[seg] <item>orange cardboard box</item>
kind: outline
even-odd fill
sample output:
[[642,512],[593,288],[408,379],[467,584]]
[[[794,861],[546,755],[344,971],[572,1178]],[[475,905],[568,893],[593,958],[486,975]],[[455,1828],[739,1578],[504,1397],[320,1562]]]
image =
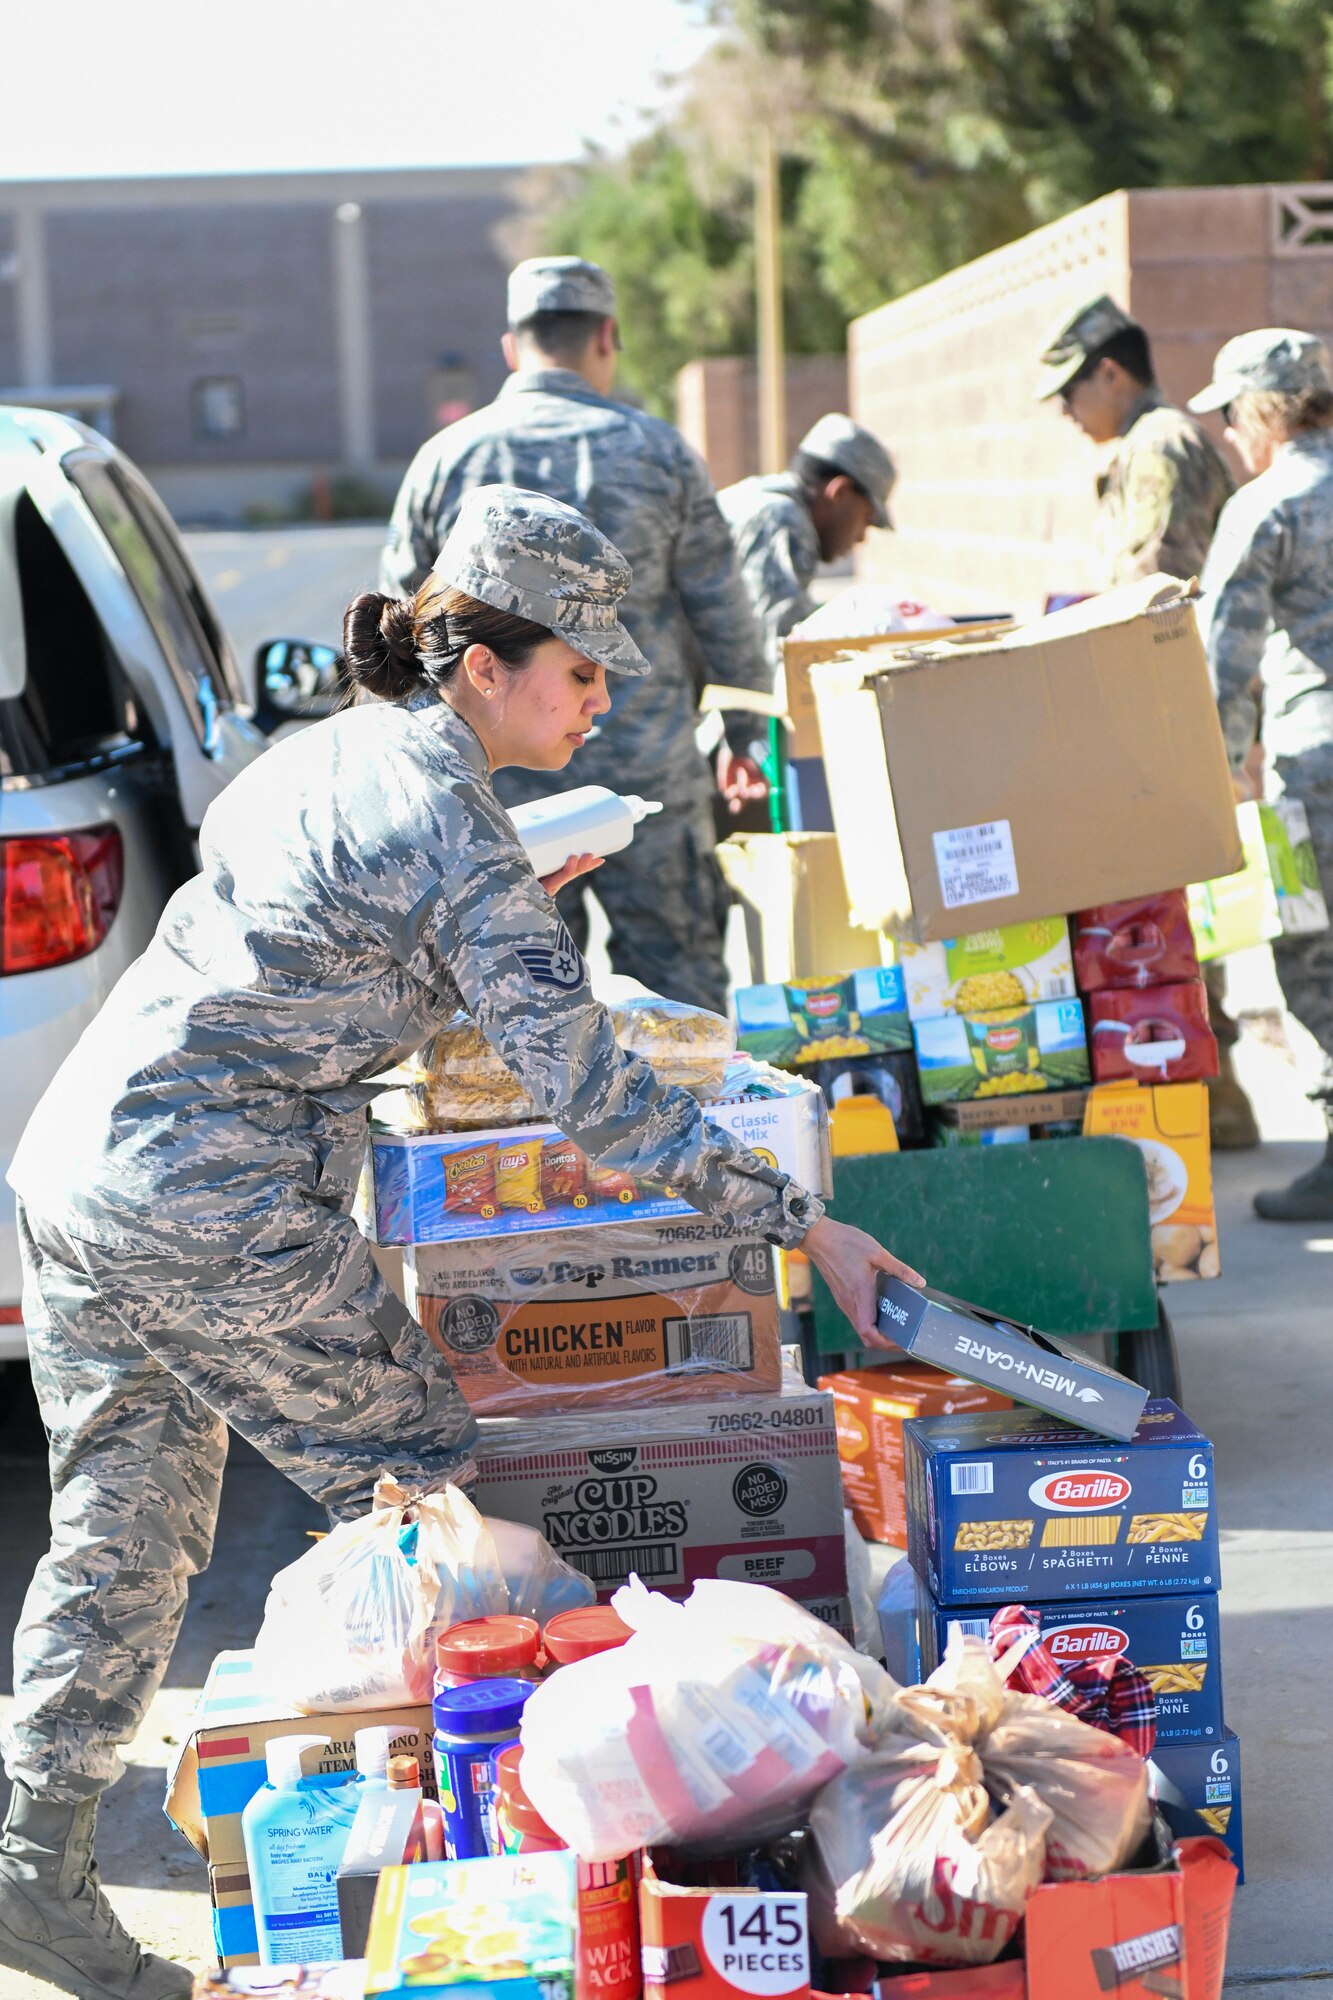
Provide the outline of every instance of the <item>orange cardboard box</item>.
[[1159,1283],[1221,1275],[1212,1180],[1207,1089],[1203,1081],[1147,1086],[1116,1084],[1101,1086],[1090,1092],[1084,1112],[1084,1135],[1122,1136],[1137,1144],[1145,1160],[1155,1275]]
[[746,1888],[721,1889],[684,1887],[660,1880],[648,1863],[639,1887],[644,2000],[720,2000],[741,2000],[741,1996],[765,1995],[767,2000],[810,2000],[807,1899],[804,1893],[769,1893]]
[[1211,1837],[1182,1839],[1168,1860],[1148,1870],[1115,1874],[1089,1881],[1042,1885],[1028,1899],[1025,1922],[1028,2000],[1185,2000],[1220,2000],[1237,1869],[1222,1841]]
[[902,1435],[902,1423],[909,1418],[962,1411],[1012,1408],[1012,1398],[918,1362],[843,1371],[820,1378],[817,1387],[832,1393],[845,1503],[863,1537],[905,1547],[906,1537]]

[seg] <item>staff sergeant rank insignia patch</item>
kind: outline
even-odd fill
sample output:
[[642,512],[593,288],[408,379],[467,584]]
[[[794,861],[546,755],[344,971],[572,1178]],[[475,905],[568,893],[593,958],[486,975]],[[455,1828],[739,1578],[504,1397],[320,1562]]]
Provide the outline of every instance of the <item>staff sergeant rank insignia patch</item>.
[[532,981],[567,992],[577,989],[585,980],[585,965],[580,953],[568,931],[561,925],[557,944],[553,946],[539,945],[520,945],[515,947],[516,954]]

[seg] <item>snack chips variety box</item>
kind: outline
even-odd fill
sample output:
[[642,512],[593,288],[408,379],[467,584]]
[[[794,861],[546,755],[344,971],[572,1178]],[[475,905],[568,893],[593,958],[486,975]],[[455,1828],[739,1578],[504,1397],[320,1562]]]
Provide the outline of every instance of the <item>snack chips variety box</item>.
[[1172,1402],[1148,1401],[1131,1443],[1120,1444],[1026,1410],[911,1419],[903,1426],[909,1555],[937,1603],[953,1605],[1167,1593],[1209,1593],[1220,1587],[1212,1445]]
[[1078,998],[1040,1002],[1030,1006],[945,1016],[914,1022],[913,1031],[924,1103],[934,1105],[1015,1094],[1068,1089],[1091,1081],[1082,1005]]
[[737,989],[734,998],[738,1045],[757,1059],[783,1066],[814,1063],[839,1057],[862,1057],[897,1049],[910,1049],[912,1040],[902,972],[898,967],[873,967],[836,979],[802,980]]
[[776,1893],[747,1888],[719,1890],[680,1886],[659,1880],[649,1865],[640,1884],[639,1901],[645,2000],[664,2000],[668,1993],[683,2000],[740,2000],[740,1996],[758,1995],[801,2000],[810,1992],[810,1960],[806,1895],[802,1892]]
[[1122,1136],[1137,1144],[1145,1162],[1155,1275],[1158,1282],[1219,1276],[1220,1263],[1211,1169],[1207,1086],[1198,1082],[1150,1087],[1125,1085],[1099,1087],[1089,1094],[1084,1114],[1084,1134]]
[[965,1410],[1012,1408],[1012,1398],[925,1365],[908,1363],[895,1367],[871,1367],[837,1372],[820,1378],[817,1387],[832,1394],[845,1502],[861,1534],[871,1540],[904,1546],[906,1530],[903,1477],[902,1426],[907,1418]]
[[[1223,1719],[1218,1601],[1215,1591],[1196,1595],[1126,1596],[1059,1604],[1037,1603],[1027,1607],[1040,1623],[1042,1639],[1060,1665],[1123,1656],[1144,1674],[1155,1691],[1159,1744],[1188,1740],[1216,1744],[1223,1738]],[[937,1604],[918,1577],[917,1600],[922,1670],[927,1674],[940,1664],[951,1629],[986,1638],[992,1616],[1009,1601],[1000,1595],[982,1605],[952,1606]]]
[[895,949],[906,983],[906,1007],[913,1022],[952,1013],[965,1014],[1028,1006],[1038,1002],[1072,997],[1076,989],[1067,919],[1056,917],[975,932],[954,939],[924,944],[900,941]]
[[1206,1079],[1218,1075],[1218,1044],[1209,1022],[1207,994],[1201,978],[1186,983],[1131,990],[1106,989],[1088,996],[1089,1032],[1093,1074],[1098,1082],[1172,1083]]
[[1073,921],[1075,967],[1080,990],[1088,994],[1105,989],[1142,988],[1190,981],[1198,977],[1198,962],[1185,890],[1176,890],[1081,911]]
[[458,2000],[574,2000],[576,1941],[576,1863],[571,1853],[547,1853],[392,1867],[381,1872],[367,1941],[364,1990],[368,2000],[431,2000],[431,1996],[456,1995]]
[[412,1246],[403,1254],[407,1304],[441,1350],[472,1409],[490,1416],[608,1404],[777,1391],[781,1383],[779,1318],[771,1247],[698,1215],[677,1223],[625,1223],[517,1238]]
[[1149,1767],[1153,1791],[1161,1810],[1177,1833],[1199,1831],[1187,1818],[1176,1815],[1194,1814],[1226,1845],[1244,1882],[1241,1764],[1241,1747],[1236,1732],[1226,1729],[1219,1742],[1159,1741]]

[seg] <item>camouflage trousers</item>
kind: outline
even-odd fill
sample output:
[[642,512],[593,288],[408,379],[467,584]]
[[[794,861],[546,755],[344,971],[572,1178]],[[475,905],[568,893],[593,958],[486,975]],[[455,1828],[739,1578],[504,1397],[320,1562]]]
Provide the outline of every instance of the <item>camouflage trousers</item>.
[[364,1512],[382,1468],[409,1486],[436,1487],[465,1462],[477,1431],[438,1351],[387,1287],[350,1219],[333,1217],[323,1240],[304,1249],[248,1257],[166,1260],[129,1255],[65,1237],[20,1207],[19,1228],[25,1275],[23,1306],[34,1383],[50,1443],[52,1539],[29,1588],[14,1641],[14,1702],[3,1745],[9,1776],[49,1799],[71,1803],[99,1792],[120,1773],[115,1749],[134,1735],[166,1670],[186,1605],[188,1580],[209,1562],[230,1425],[337,1518]]
[[[1273,958],[1287,1008],[1319,1045],[1320,1060],[1308,1094],[1323,1101],[1333,1117],[1333,930],[1276,940]],[[1331,743],[1297,755],[1277,758],[1274,769],[1282,787],[1305,805],[1323,892],[1333,911],[1333,747]]]

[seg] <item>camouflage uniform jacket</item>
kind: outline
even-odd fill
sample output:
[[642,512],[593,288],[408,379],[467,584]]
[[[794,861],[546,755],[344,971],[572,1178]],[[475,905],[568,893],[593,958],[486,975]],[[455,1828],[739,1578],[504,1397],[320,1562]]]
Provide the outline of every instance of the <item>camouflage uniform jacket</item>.
[[[651,1183],[675,1186],[700,1208],[790,1244],[799,1240],[821,1206],[704,1120],[689,1094],[659,1086],[649,1065],[618,1050],[606,1012],[591,994],[583,962],[494,797],[480,740],[449,706],[430,693],[406,705],[363,704],[274,745],[210,806],[200,834],[203,871],[173,896],[149,949],[122,979],[47,1090],[23,1137],[9,1177],[30,1210],[71,1236],[125,1251],[216,1257],[291,1251],[293,1268],[311,1266],[299,1253],[349,1209],[365,1143],[364,1111],[381,1072],[419,1045],[463,1003],[542,1109],[597,1157]],[[325,1306],[316,1275],[310,1305]]]
[[1128,415],[1112,460],[1097,483],[1102,510],[1102,539],[1111,582],[1115,585],[1162,572],[1185,579],[1201,573],[1220,512],[1235,486],[1223,459],[1195,419],[1169,405],[1155,388],[1147,390]]
[[497,480],[539,491],[577,508],[605,534],[632,566],[632,583],[620,607],[621,620],[652,666],[651,676],[614,688],[614,707],[581,753],[573,782],[602,784],[685,807],[710,801],[714,783],[695,742],[698,661],[705,681],[768,691],[770,674],[711,483],[702,462],[670,424],[599,395],[574,370],[544,369],[512,374],[493,403],[448,427],[424,445],[409,468],[394,509],[381,571],[382,588],[408,595],[419,587],[434,561],[466,490]]
[[781,668],[781,640],[816,607],[809,588],[820,561],[819,541],[800,480],[790,472],[746,478],[718,493],[719,505],[731,531],[744,582],[761,625],[774,677]]
[[1269,469],[1238,491],[1225,507],[1202,578],[1201,624],[1217,691],[1224,731],[1233,761],[1243,760],[1259,730],[1260,717],[1252,686],[1259,674],[1263,684],[1262,735],[1270,760],[1297,756],[1333,745],[1333,431],[1321,430],[1298,435],[1277,450]]

